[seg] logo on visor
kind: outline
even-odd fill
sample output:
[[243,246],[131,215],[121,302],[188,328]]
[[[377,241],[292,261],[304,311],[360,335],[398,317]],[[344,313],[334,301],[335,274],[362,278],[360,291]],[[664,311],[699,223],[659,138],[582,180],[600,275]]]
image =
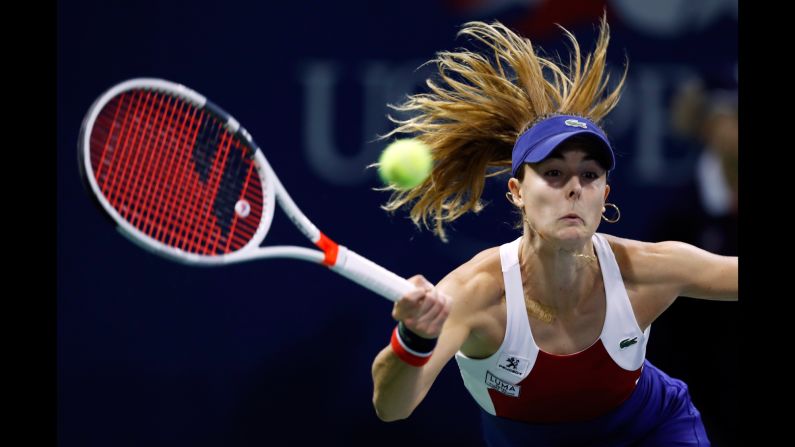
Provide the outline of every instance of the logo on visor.
[[579,127],[585,129],[587,128],[587,124],[583,122],[579,121],[575,119],[568,119],[564,121],[564,124],[571,127]]

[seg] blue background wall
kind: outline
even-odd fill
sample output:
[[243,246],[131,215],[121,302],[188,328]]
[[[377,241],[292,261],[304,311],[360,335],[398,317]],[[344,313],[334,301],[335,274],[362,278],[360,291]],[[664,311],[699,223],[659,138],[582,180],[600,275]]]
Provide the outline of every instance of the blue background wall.
[[[390,303],[321,267],[297,261],[266,261],[215,269],[198,269],[178,265],[139,250],[113,231],[91,203],[78,177],[76,145],[81,120],[94,99],[113,84],[134,77],[160,77],[190,86],[235,116],[257,141],[292,197],[316,225],[331,237],[405,277],[421,273],[434,282],[479,251],[515,238],[514,217],[503,197],[506,178],[492,182],[485,194],[491,204],[478,216],[469,216],[452,226],[448,245],[419,230],[402,214],[390,216],[378,208],[388,196],[372,189],[379,186],[375,173],[364,166],[375,161],[384,144],[371,141],[389,129],[386,106],[419,89],[430,69],[417,67],[438,52],[467,44],[454,34],[465,21],[497,19],[530,37],[549,54],[567,54],[556,21],[575,33],[585,49],[590,50],[598,17],[606,7],[612,31],[609,58],[616,78],[629,58],[630,70],[622,102],[604,124],[620,154],[610,199],[622,208],[623,220],[599,230],[624,237],[653,240],[657,218],[676,205],[680,188],[692,179],[697,152],[693,143],[674,137],[667,121],[673,89],[689,75],[721,72],[737,63],[737,2],[733,1],[473,1],[331,2],[59,1],[57,38],[58,242],[57,302],[58,439],[61,446],[270,445],[275,438],[295,446],[321,441],[335,446],[377,440],[381,445],[481,445],[477,406],[466,392],[453,362],[447,366],[424,402],[409,420],[390,424],[379,422],[371,406],[370,361],[388,341],[393,324]],[[680,299],[653,327],[648,357],[673,375],[687,380],[715,445],[735,445],[737,404],[735,334],[739,327],[732,303],[694,303]],[[307,245],[280,211],[265,243]],[[676,339],[690,333],[706,346],[685,354]],[[684,319],[695,312],[707,316],[702,321]]]

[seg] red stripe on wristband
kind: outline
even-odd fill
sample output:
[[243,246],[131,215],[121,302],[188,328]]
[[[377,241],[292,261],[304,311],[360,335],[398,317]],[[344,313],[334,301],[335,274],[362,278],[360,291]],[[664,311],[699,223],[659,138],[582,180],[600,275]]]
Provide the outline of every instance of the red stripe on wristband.
[[392,349],[399,358],[406,363],[413,366],[418,367],[422,366],[429,361],[431,354],[430,352],[425,356],[419,356],[410,352],[404,347],[399,338],[397,325],[393,330],[390,344]]

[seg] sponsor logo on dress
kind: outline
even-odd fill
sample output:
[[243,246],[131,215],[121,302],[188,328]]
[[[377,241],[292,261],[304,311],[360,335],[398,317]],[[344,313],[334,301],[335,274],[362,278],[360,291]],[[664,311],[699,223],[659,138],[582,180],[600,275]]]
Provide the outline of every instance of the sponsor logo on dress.
[[487,371],[485,382],[488,387],[508,396],[513,397],[518,397],[519,395],[521,386],[509,383],[502,380]]
[[637,343],[637,337],[632,337],[634,338],[627,338],[623,340],[620,341],[620,349],[624,349],[636,343]]
[[529,363],[527,359],[508,354],[503,354],[497,364],[497,366],[501,369],[516,375],[523,375]]

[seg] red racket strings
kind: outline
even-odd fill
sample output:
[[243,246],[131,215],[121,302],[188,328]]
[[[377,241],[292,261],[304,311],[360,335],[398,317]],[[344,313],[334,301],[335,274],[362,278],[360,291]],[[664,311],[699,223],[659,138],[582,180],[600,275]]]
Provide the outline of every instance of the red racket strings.
[[95,180],[107,201],[132,226],[159,242],[187,252],[205,255],[220,255],[238,250],[253,238],[263,214],[262,186],[249,148],[242,144],[217,117],[179,98],[151,90],[138,89],[124,92],[106,103],[97,116],[90,135],[90,156]]

